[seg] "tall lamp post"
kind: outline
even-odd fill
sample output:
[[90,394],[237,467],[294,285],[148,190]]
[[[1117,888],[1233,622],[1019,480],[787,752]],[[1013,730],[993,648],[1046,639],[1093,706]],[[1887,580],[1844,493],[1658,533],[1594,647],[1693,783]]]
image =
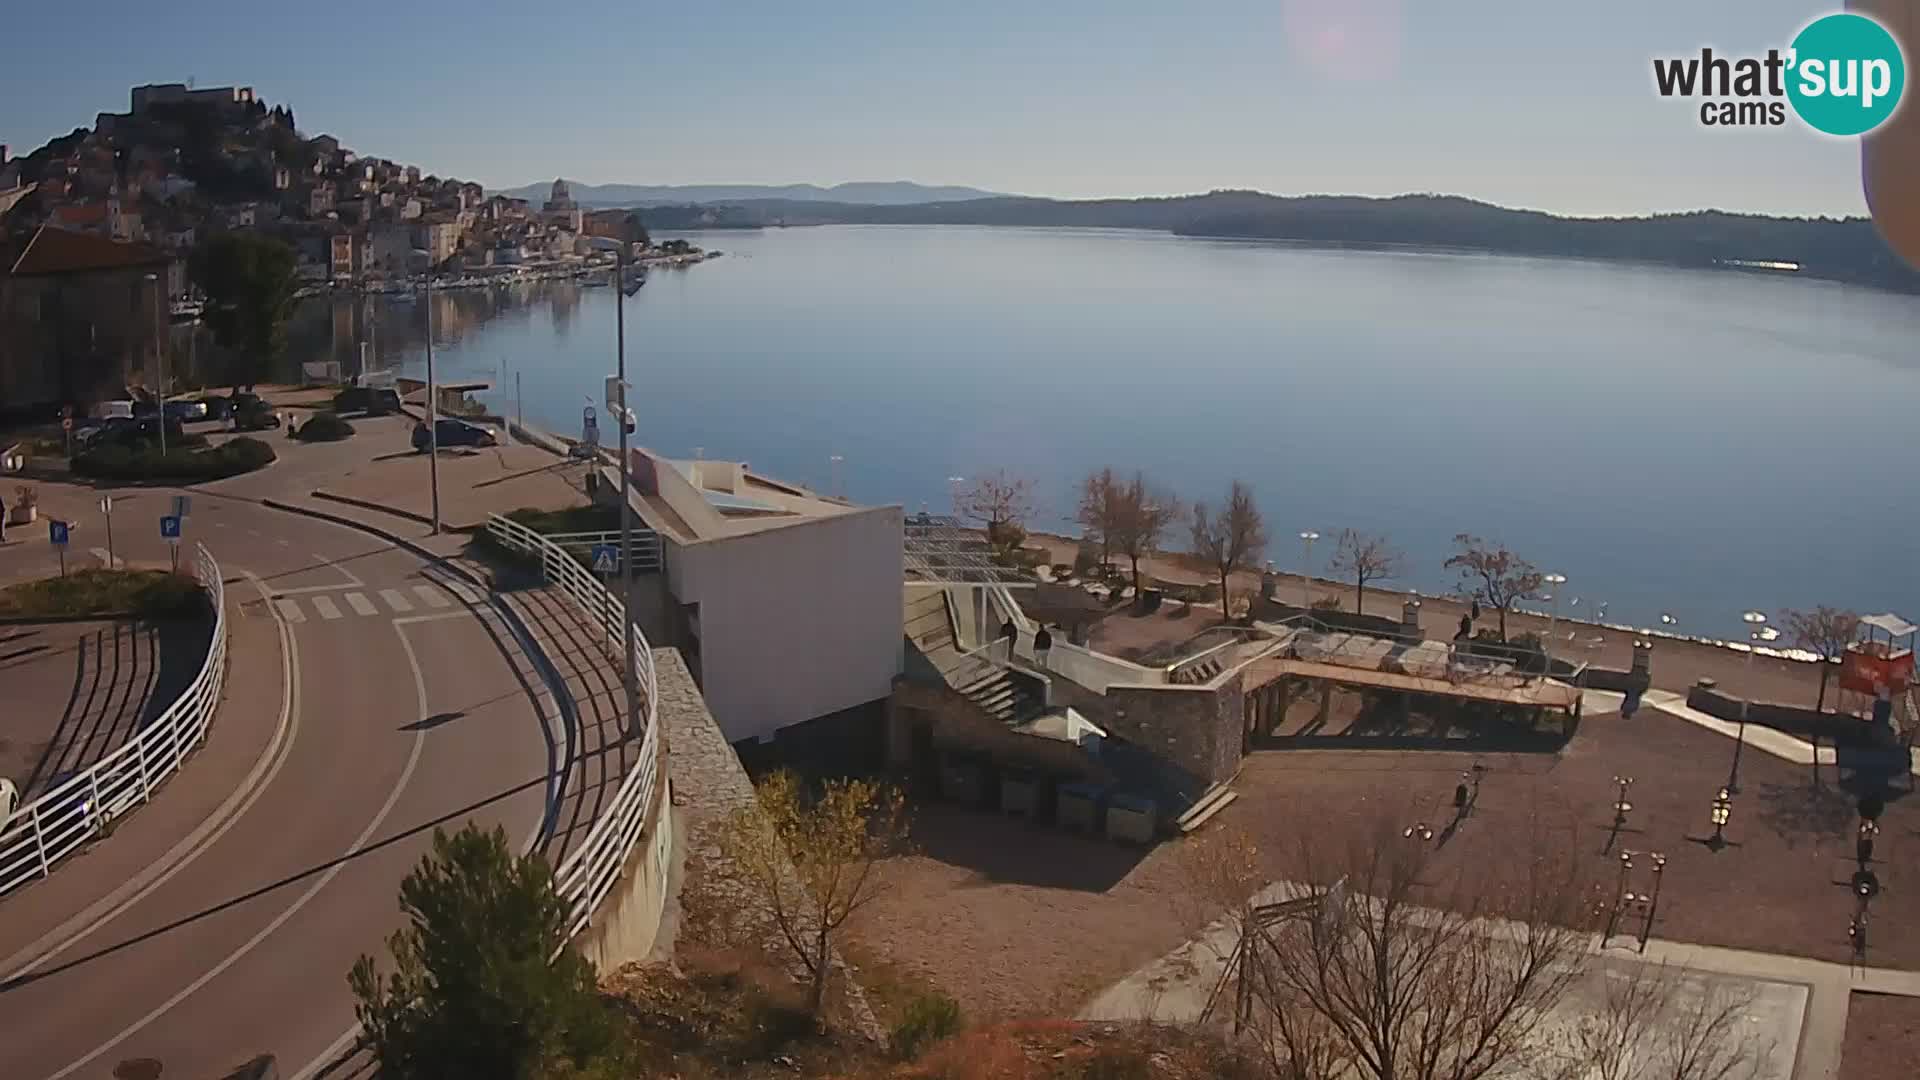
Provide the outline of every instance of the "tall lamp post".
[[616,376],[619,396],[618,407],[621,492],[620,533],[623,634],[623,677],[629,735],[640,736],[632,597],[633,585],[631,476],[629,454],[629,432],[632,414],[626,400],[628,396],[624,344],[624,317],[626,245],[620,238],[594,237],[591,245],[598,250],[611,250],[615,258],[613,297],[616,308]]
[[166,395],[165,344],[162,328],[161,313],[162,287],[157,273],[147,273],[143,279],[153,284],[154,304],[154,322],[157,374],[159,385],[159,443],[160,453],[164,457],[167,451],[166,440]]
[[426,344],[425,353],[427,385],[426,389],[429,442],[428,448],[431,496],[431,528],[433,536],[442,533],[442,524],[437,471],[438,450],[437,407],[437,393],[434,374],[433,331],[433,270],[430,252],[416,249],[415,253],[428,260],[425,278]]
[[1549,597],[1551,602],[1549,627],[1543,649],[1550,676],[1552,669],[1552,655],[1554,639],[1557,628],[1557,613],[1560,600],[1560,587],[1567,582],[1566,576],[1558,573],[1548,573],[1542,577],[1542,581],[1554,590]]
[[1739,795],[1738,774],[1744,743],[1744,732],[1750,716],[1750,706],[1753,694],[1751,682],[1754,656],[1765,631],[1772,629],[1765,626],[1768,617],[1755,609],[1742,613],[1742,619],[1749,627],[1749,650],[1747,663],[1748,683],[1747,691],[1743,695],[1735,749],[1726,790],[1731,794]]
[[1320,533],[1309,530],[1300,532],[1299,536],[1303,543],[1302,592],[1302,612],[1312,608],[1310,591],[1311,569],[1311,551],[1314,542],[1320,538]]

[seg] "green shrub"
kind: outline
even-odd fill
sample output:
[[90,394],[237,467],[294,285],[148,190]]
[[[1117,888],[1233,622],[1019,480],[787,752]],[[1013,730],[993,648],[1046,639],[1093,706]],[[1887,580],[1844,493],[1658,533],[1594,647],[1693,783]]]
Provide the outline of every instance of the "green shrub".
[[239,437],[212,449],[176,448],[171,446],[164,455],[155,447],[130,448],[116,445],[100,446],[73,458],[72,467],[75,474],[95,479],[123,482],[150,482],[155,481],[189,483],[225,478],[258,469],[274,461],[277,456],[268,444],[258,439]]
[[201,589],[192,578],[163,571],[83,569],[62,576],[18,583],[0,590],[0,616],[34,618],[133,615],[156,618],[178,617],[197,613]]
[[336,413],[329,411],[322,411],[312,415],[296,429],[295,437],[304,442],[336,441],[349,437],[355,432],[351,424]]
[[957,1002],[943,994],[935,992],[920,995],[908,1003],[900,1020],[891,1031],[891,1045],[894,1052],[904,1059],[917,1058],[926,1048],[957,1033],[962,1028],[962,1014]]

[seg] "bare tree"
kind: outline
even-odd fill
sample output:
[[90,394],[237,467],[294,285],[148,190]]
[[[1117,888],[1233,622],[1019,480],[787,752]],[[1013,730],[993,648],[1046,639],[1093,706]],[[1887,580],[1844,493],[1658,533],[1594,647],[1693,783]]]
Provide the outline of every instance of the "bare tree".
[[1364,591],[1368,581],[1389,580],[1398,577],[1404,568],[1404,555],[1393,547],[1384,535],[1371,534],[1351,529],[1343,529],[1336,542],[1336,550],[1329,567],[1335,574],[1353,577],[1356,590],[1356,613],[1364,613]]
[[1257,948],[1249,952],[1265,1031],[1272,1036],[1276,1074],[1287,1077],[1367,1076],[1380,1080],[1479,1080],[1522,1073],[1546,1056],[1541,1048],[1547,1016],[1585,970],[1593,904],[1574,857],[1570,831],[1537,834],[1534,848],[1499,868],[1459,863],[1448,871],[1433,858],[1429,843],[1403,835],[1397,819],[1385,814],[1331,855],[1316,847],[1316,832],[1304,831],[1273,910],[1280,916],[1260,925]]
[[1230,577],[1233,572],[1243,569],[1262,556],[1267,542],[1265,527],[1250,488],[1242,481],[1236,480],[1231,483],[1228,497],[1217,513],[1211,512],[1205,502],[1196,502],[1193,509],[1192,536],[1194,551],[1216,569],[1219,575],[1223,615],[1231,619]]
[[1543,582],[1543,575],[1535,566],[1503,547],[1463,532],[1454,538],[1459,551],[1444,562],[1445,568],[1458,570],[1469,593],[1477,596],[1498,613],[1501,640],[1507,640],[1507,614],[1514,604],[1536,592]]
[[1597,1080],[1746,1080],[1760,1075],[1775,1047],[1749,1016],[1756,996],[1723,980],[1707,980],[1664,964],[1634,963],[1625,970],[1601,969],[1593,976],[1601,981],[1598,1007],[1590,1010],[1573,1026],[1563,1076]]
[[1114,548],[1130,560],[1133,585],[1137,594],[1141,586],[1140,561],[1158,550],[1162,535],[1181,514],[1180,501],[1172,493],[1151,487],[1142,473],[1136,472],[1133,478],[1120,489]]
[[810,979],[810,1002],[816,1018],[821,1014],[836,932],[882,892],[876,865],[903,844],[907,833],[900,793],[860,780],[832,780],[812,799],[792,772],[782,770],[759,785],[754,803],[736,810],[723,826],[720,849],[741,875],[750,899],[774,926]]
[[[1242,955],[1256,939],[1258,891],[1270,881],[1257,842],[1242,828],[1221,828],[1182,842],[1176,860],[1180,886],[1173,906],[1187,928],[1214,949],[1215,957],[1224,967],[1215,995],[1230,982],[1234,986],[1233,1027],[1237,1035],[1251,1018],[1254,983]],[[1229,933],[1223,937],[1206,931],[1223,921]]]
[[955,515],[984,525],[989,543],[1004,551],[1018,548],[1026,536],[1025,525],[1033,512],[1033,481],[1028,477],[1002,469],[976,477],[954,493]]
[[1089,473],[1083,480],[1075,521],[1083,527],[1086,538],[1099,544],[1101,574],[1106,573],[1121,525],[1125,485],[1116,479],[1111,467]]
[[1820,605],[1811,611],[1787,610],[1782,614],[1788,635],[1798,646],[1821,655],[1820,676],[1816,711],[1824,711],[1824,700],[1832,667],[1843,655],[1848,645],[1856,639],[1861,617],[1856,612]]

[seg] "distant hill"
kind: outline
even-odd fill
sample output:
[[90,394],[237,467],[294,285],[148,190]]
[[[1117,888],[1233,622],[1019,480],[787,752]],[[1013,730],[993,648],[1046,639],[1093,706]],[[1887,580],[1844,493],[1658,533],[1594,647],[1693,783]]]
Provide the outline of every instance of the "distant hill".
[[1537,211],[1510,209],[1457,196],[1407,195],[1385,198],[1342,196],[1284,197],[1249,191],[1217,191],[1210,194],[1139,199],[1065,200],[1007,197],[910,205],[882,206],[779,199],[747,200],[702,206],[657,206],[642,213],[651,229],[740,228],[841,223],[1136,228],[1190,236],[1282,240],[1316,246],[1387,247],[1623,260],[1713,269],[1737,262],[1793,262],[1802,276],[1920,293],[1920,276],[1885,245],[1867,218],[1781,218],[1707,210],[1624,218],[1568,218]]
[[[620,184],[591,185],[569,181],[572,196],[579,205],[590,207],[634,207],[669,204],[681,205],[752,200],[817,201],[888,206],[1007,197],[1000,194],[962,186],[929,186],[907,181],[877,182],[849,182],[826,187],[810,184],[774,185],[642,185]],[[549,197],[551,180],[493,193],[525,199],[537,205]]]

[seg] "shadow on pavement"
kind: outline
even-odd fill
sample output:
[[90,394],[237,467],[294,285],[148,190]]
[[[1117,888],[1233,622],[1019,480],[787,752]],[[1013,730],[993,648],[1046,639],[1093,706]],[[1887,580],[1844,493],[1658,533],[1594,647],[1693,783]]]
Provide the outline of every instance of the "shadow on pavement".
[[43,970],[0,982],[1,995],[35,982],[79,968],[145,942],[179,930],[240,905],[441,826],[463,819],[488,806],[527,791],[546,787],[548,777],[540,775],[370,843],[346,855],[321,862],[139,935]]

